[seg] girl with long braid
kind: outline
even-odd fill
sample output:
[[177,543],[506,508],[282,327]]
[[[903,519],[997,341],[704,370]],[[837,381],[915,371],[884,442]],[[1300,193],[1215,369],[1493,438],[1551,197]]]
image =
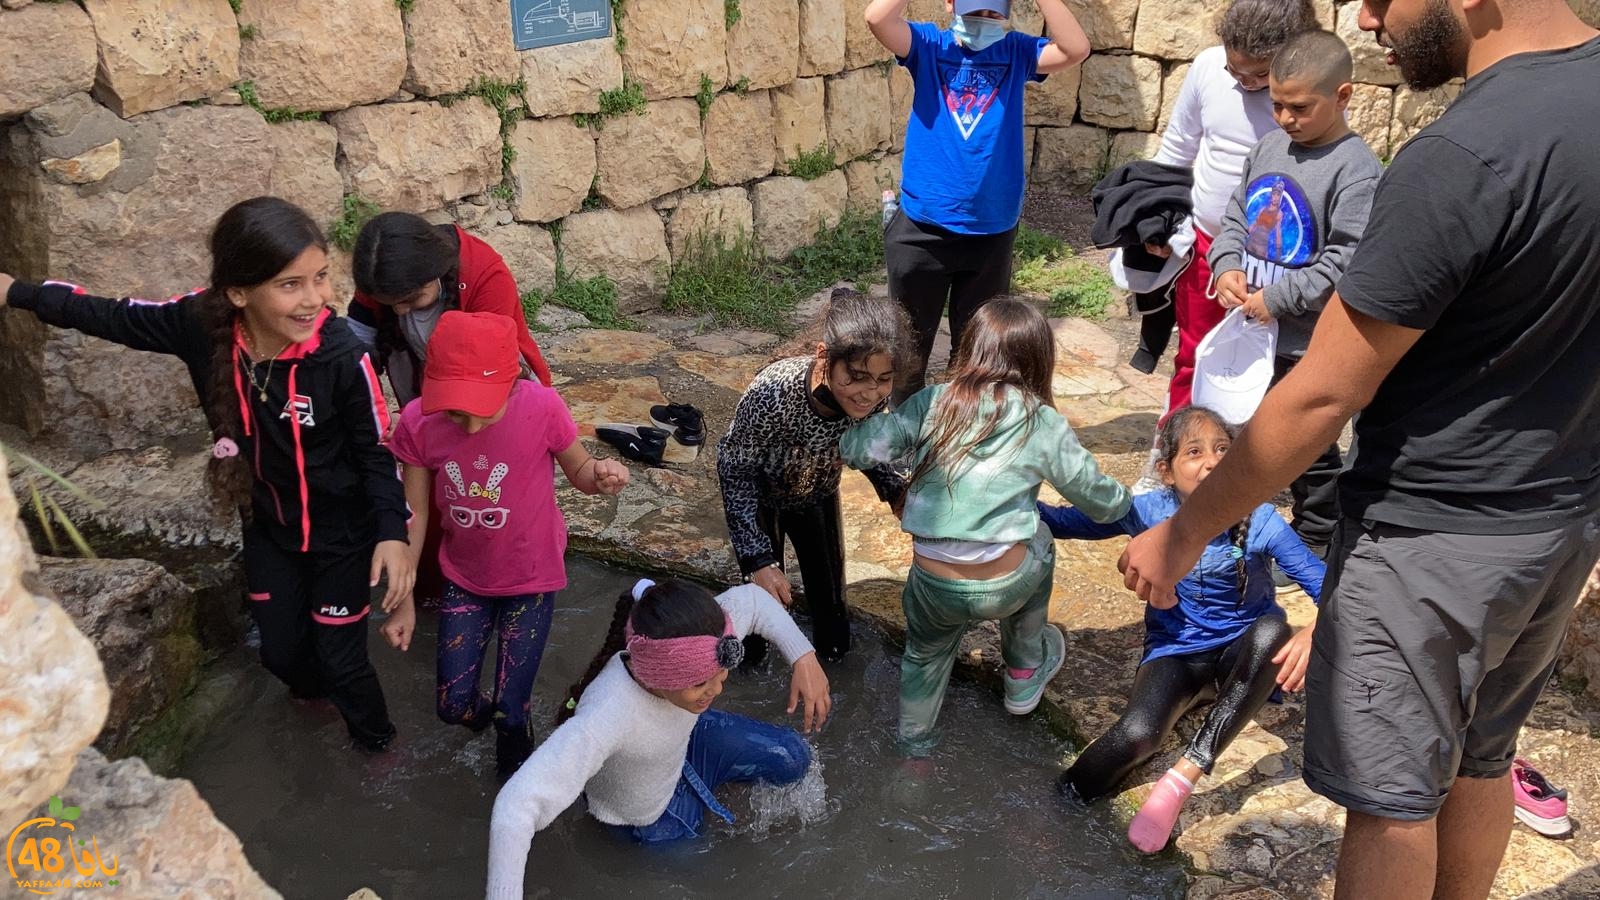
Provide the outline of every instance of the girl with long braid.
[[[1178,604],[1170,609],[1146,608],[1145,653],[1136,674],[1127,709],[1115,725],[1087,747],[1061,779],[1062,791],[1073,791],[1086,802],[1111,794],[1129,773],[1156,754],[1184,713],[1207,702],[1212,704],[1180,759],[1161,777],[1129,827],[1129,840],[1141,851],[1154,854],[1166,846],[1184,801],[1232,740],[1278,688],[1300,691],[1309,657],[1313,627],[1309,624],[1293,636],[1275,596],[1269,568],[1273,559],[1315,602],[1320,596],[1325,567],[1270,505],[1262,504],[1251,515],[1211,541],[1199,563],[1177,586]],[[1188,406],[1171,415],[1159,430],[1157,472],[1169,489],[1136,496],[1126,517],[1103,525],[1073,507],[1039,505],[1041,517],[1056,538],[1097,539],[1138,534],[1168,518],[1221,459],[1233,438],[1232,428],[1211,409]]]

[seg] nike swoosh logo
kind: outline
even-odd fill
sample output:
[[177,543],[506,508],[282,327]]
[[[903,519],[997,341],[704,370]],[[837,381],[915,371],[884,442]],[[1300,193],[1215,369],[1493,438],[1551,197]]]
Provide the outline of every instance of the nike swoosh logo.
[[483,377],[488,377],[492,376],[497,373],[498,370],[485,370],[482,374]]

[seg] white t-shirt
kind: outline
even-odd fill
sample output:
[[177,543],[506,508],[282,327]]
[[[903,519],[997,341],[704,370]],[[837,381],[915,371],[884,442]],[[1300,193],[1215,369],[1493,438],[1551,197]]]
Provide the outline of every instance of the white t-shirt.
[[1241,178],[1247,154],[1263,136],[1276,129],[1269,90],[1244,91],[1226,70],[1226,53],[1221,45],[1204,50],[1195,58],[1185,78],[1154,161],[1174,165],[1192,166],[1194,175],[1192,194],[1194,221],[1209,237],[1219,234],[1226,207]]

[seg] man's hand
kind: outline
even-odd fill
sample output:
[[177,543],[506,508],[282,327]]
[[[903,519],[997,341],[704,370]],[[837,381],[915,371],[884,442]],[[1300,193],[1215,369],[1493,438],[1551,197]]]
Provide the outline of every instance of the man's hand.
[[1170,609],[1178,603],[1174,585],[1190,572],[1201,556],[1206,542],[1202,540],[1196,543],[1177,532],[1170,518],[1132,539],[1119,560],[1118,568],[1124,575],[1124,585],[1156,609]]

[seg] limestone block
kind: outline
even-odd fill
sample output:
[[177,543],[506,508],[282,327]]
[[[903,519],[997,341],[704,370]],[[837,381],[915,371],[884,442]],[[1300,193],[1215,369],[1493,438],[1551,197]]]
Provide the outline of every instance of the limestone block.
[[508,83],[518,80],[520,67],[508,22],[510,13],[507,0],[427,0],[413,5],[403,16],[408,61],[403,85],[406,90],[421,96],[434,96],[467,90],[479,78]]
[[876,62],[893,59],[893,55],[875,38],[865,23],[864,13],[871,0],[840,0],[844,13],[845,55],[845,68],[852,69],[869,65]]
[[1078,108],[1082,70],[1082,65],[1049,75],[1044,82],[1029,82],[1025,88],[1025,122],[1030,125],[1063,126],[1071,124]]
[[612,40],[589,40],[520,51],[522,76],[527,86],[524,96],[530,114],[535,117],[547,117],[600,111],[600,92],[621,88],[623,75],[622,60]]
[[1353,90],[1352,98],[1347,109],[1347,120],[1350,127],[1365,140],[1371,150],[1380,158],[1385,158],[1389,155],[1390,127],[1393,111],[1395,91],[1387,87],[1365,84],[1356,84]]
[[791,177],[774,177],[756,183],[752,190],[752,200],[755,237],[768,257],[784,258],[801,246],[811,243],[818,230],[836,225],[844,212],[848,196],[848,185],[843,171],[834,170],[812,181]]
[[1174,109],[1183,82],[1190,70],[1190,63],[1185,62],[1171,65],[1163,79],[1162,86],[1162,101],[1157,126],[1157,131],[1164,132]]
[[81,185],[98,182],[113,172],[121,163],[121,141],[114,138],[108,142],[89,149],[71,158],[48,158],[41,161],[40,165],[57,183]]
[[706,158],[697,103],[685,98],[648,103],[643,115],[627,115],[608,120],[598,137],[598,190],[601,197],[618,209],[633,207],[667,193],[694,184],[702,174]]
[[1144,160],[1152,158],[1160,148],[1161,135],[1150,132],[1127,131],[1114,134],[1111,141],[1109,161],[1112,168],[1137,160]]
[[868,213],[881,211],[882,195],[885,190],[898,192],[903,154],[890,154],[878,159],[854,160],[845,165],[843,169],[847,185],[847,205],[849,209]]
[[1064,128],[1042,128],[1038,130],[1031,184],[1037,187],[1083,192],[1092,186],[1104,172],[1110,149],[1108,132],[1099,128],[1083,125],[1075,125]]
[[740,0],[740,18],[727,32],[727,82],[735,85],[742,79],[748,79],[748,88],[765,89],[788,83],[796,77],[799,58],[799,0]]
[[1155,60],[1139,56],[1094,54],[1083,63],[1079,103],[1084,121],[1112,128],[1153,129],[1159,112],[1161,99],[1161,65]]
[[[908,71],[902,67],[894,66],[889,73],[890,107],[890,150],[898,152],[903,150],[905,137],[914,102],[914,83]],[[1074,68],[1072,78],[1075,85],[1077,76]],[[1054,80],[1058,76],[1052,76],[1047,82]]]
[[838,0],[799,0],[799,50],[797,76],[831,75],[843,70],[845,59],[845,8]]
[[825,111],[825,87],[823,78],[800,79],[770,92],[773,111],[773,125],[777,167],[778,171],[787,171],[785,163],[803,153],[827,147],[827,131]]
[[889,80],[875,68],[853,70],[826,80],[825,103],[828,144],[836,161],[843,162],[889,146],[892,132]]
[[597,210],[579,213],[564,219],[560,249],[564,267],[575,277],[586,278],[604,274],[616,285],[619,307],[624,314],[638,312],[654,307],[664,292],[670,264],[664,226],[658,214],[647,205],[625,210]]
[[97,45],[93,25],[82,9],[73,4],[36,4],[0,17],[0,118],[9,118],[75,93],[89,90],[96,81]]
[[399,91],[407,69],[405,34],[399,9],[392,0],[344,0],[335,4],[321,0],[241,0],[238,24],[255,29],[255,36],[240,46],[240,69],[242,78],[253,82],[261,103],[268,108],[284,107],[305,111],[331,111],[384,100]]
[[516,219],[527,222],[550,222],[579,210],[591,190],[597,170],[596,142],[590,129],[576,126],[571,117],[535,120],[524,120],[517,123],[511,137],[511,145],[516,152],[510,171],[514,194],[513,209]]
[[686,194],[682,197],[667,226],[667,230],[673,261],[681,261],[689,250],[701,239],[721,241],[724,246],[732,246],[742,239],[750,239],[753,234],[753,208],[747,192],[741,188],[723,188],[718,190]]
[[1458,82],[1447,84],[1429,91],[1416,91],[1405,85],[1398,86],[1394,92],[1393,119],[1389,134],[1389,149],[1391,157],[1420,130],[1443,114],[1459,95],[1462,85]]
[[519,293],[535,290],[548,292],[554,288],[556,271],[556,253],[553,239],[549,231],[539,226],[515,223],[504,225],[486,225],[473,229],[472,233],[489,244],[501,255],[515,279]]
[[713,89],[719,89],[727,84],[727,38],[724,5],[720,0],[629,0],[620,26],[626,40],[622,61],[625,76],[640,84],[648,100],[692,96],[700,89],[702,74],[710,79]]
[[[0,730],[0,825],[8,829],[25,820],[28,811],[62,790],[72,772],[78,752],[89,746],[105,722],[110,696],[103,669],[92,644],[75,626],[65,611],[31,585],[37,563],[17,520],[17,505],[8,483],[0,485],[0,659],[4,659],[6,676],[0,680],[0,707],[5,710],[6,727]],[[0,455],[0,469],[7,465]]]
[[1027,34],[1040,35],[1044,34],[1044,20],[1035,0],[1012,0],[1010,14],[1010,20],[1014,29]]
[[1139,7],[1132,48],[1137,53],[1169,60],[1191,60],[1202,50],[1220,43],[1214,32],[1218,17],[1229,4],[1229,0],[1142,0]]
[[1336,33],[1350,48],[1354,64],[1354,80],[1358,83],[1363,83],[1394,86],[1402,82],[1399,68],[1386,63],[1386,53],[1377,43],[1373,35],[1360,30],[1357,21],[1361,4],[1357,2],[1339,3],[1336,13]]
[[709,109],[704,123],[706,154],[711,182],[721,185],[739,184],[771,173],[774,162],[774,146],[772,104],[768,91],[753,91],[745,95],[729,92],[718,95]]
[[1065,0],[1067,6],[1083,29],[1093,50],[1120,49],[1132,49],[1134,45],[1135,23],[1141,0]]
[[1589,578],[1573,615],[1560,654],[1559,666],[1563,675],[1580,677],[1586,682],[1586,694],[1600,700],[1600,567]]
[[1583,21],[1593,27],[1600,28],[1600,0],[1568,0],[1569,5]]
[[96,98],[123,117],[206,97],[238,81],[240,44],[237,21],[226,0],[85,0],[84,7],[93,23],[98,45],[99,61],[94,92]]
[[355,193],[387,209],[418,211],[438,208],[461,197],[481,192],[502,178],[500,123],[497,111],[474,97],[448,106],[428,101],[361,106],[336,113],[329,118],[338,131],[342,172],[347,192]]
[[92,748],[79,755],[69,783],[61,794],[81,811],[78,826],[94,834],[101,847],[121,859],[120,884],[111,890],[125,900],[190,897],[233,898],[237,900],[282,900],[281,895],[270,887],[252,867],[237,836],[218,819],[190,781],[166,778],[153,774],[142,759],[132,758],[111,762]]
[[336,165],[338,145],[338,131],[333,125],[319,121],[293,121],[272,126],[268,131],[277,154],[270,175],[270,192],[302,207],[323,227],[336,220],[341,215],[344,183]]

